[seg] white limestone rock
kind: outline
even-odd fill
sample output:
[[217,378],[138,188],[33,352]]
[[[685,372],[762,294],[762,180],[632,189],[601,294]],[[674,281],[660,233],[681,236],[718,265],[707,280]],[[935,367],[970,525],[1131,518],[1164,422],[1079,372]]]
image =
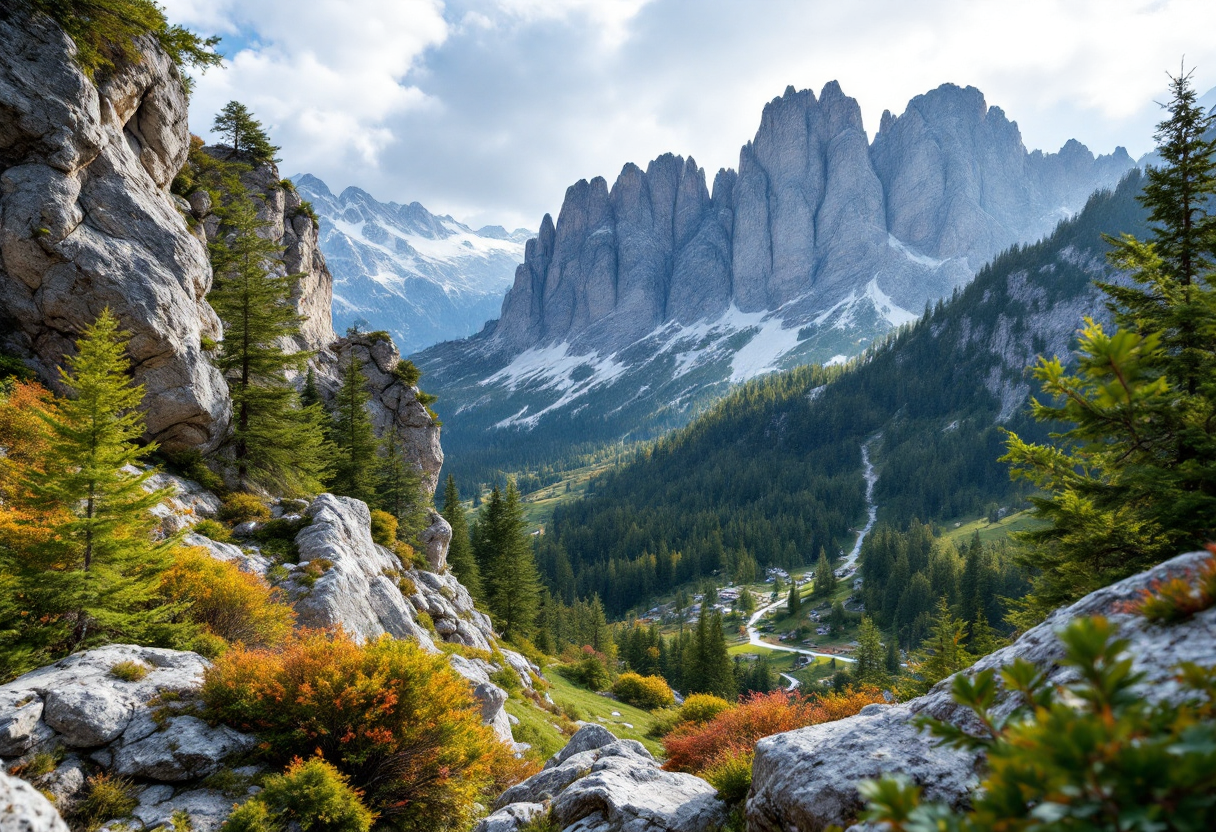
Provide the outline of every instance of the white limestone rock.
[[[863,806],[855,785],[858,780],[901,772],[923,787],[926,799],[961,805],[979,781],[979,755],[943,748],[911,723],[919,713],[971,727],[972,715],[955,704],[949,694],[953,676],[939,683],[926,695],[898,705],[870,707],[854,717],[765,738],[757,743],[752,786],[747,805],[748,829],[760,832],[782,832],[791,828],[821,829],[831,824],[849,826]],[[1136,670],[1147,674],[1140,687],[1145,698],[1159,701],[1180,693],[1172,668],[1180,662],[1191,661],[1210,666],[1216,664],[1216,608],[1208,610],[1179,625],[1164,627],[1149,624],[1142,616],[1124,611],[1124,606],[1152,584],[1189,571],[1210,556],[1205,551],[1180,556],[1147,571],[1100,590],[1055,613],[1007,647],[982,659],[963,674],[1004,666],[1019,657],[1045,669],[1051,684],[1076,682],[1075,672],[1056,663],[1065,653],[1056,632],[1077,616],[1104,615],[1118,627],[1119,636],[1128,639]],[[1016,703],[1007,696],[998,701],[998,714],[1011,710]]]
[[549,803],[559,829],[586,832],[631,832],[644,829],[653,832],[708,832],[719,829],[726,819],[726,807],[716,796],[715,789],[703,780],[688,774],[665,772],[639,742],[617,739],[601,726],[585,725],[573,736],[565,749],[553,757],[541,772],[506,791],[495,804],[496,811],[479,825],[477,832],[517,828],[517,816],[536,813],[535,807]]
[[0,832],[68,832],[68,828],[53,805],[32,786],[24,781],[6,774],[0,770]]
[[213,727],[197,717],[186,715],[169,718],[163,727],[134,741],[125,740],[114,752],[113,769],[117,774],[166,782],[178,782],[201,779],[219,770],[225,758],[250,750],[256,745],[256,740],[252,735],[243,734],[223,725]]
[[25,358],[47,384],[58,386],[57,368],[74,350],[74,339],[108,306],[132,336],[129,347],[136,381],[146,386],[147,435],[167,449],[215,447],[231,414],[227,386],[202,349],[202,338],[220,339],[219,321],[204,299],[213,278],[204,244],[191,235],[167,187],[186,159],[188,146],[187,101],[177,68],[152,37],[136,41],[142,59],[123,65],[98,86],[73,61],[74,45],[46,16],[33,16],[19,5],[0,18],[0,109],[6,114],[0,129],[0,344]]

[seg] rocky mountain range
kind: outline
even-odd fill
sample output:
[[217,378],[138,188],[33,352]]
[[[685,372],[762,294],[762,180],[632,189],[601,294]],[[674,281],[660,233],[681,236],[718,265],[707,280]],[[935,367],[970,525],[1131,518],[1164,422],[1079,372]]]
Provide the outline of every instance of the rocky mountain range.
[[379,202],[365,191],[350,186],[335,196],[322,180],[306,173],[292,178],[299,193],[311,203],[321,223],[319,244],[335,280],[333,322],[340,333],[357,323],[364,329],[388,330],[403,352],[412,353],[441,341],[467,337],[481,329],[485,322],[498,314],[504,292],[509,288],[517,265],[524,259],[524,243],[535,233],[524,228],[509,232],[496,225],[475,230],[448,216],[436,216],[416,201],[407,205]]
[[[585,438],[645,437],[684,421],[731,383],[794,364],[841,362],[971,280],[979,267],[1009,245],[1037,240],[1080,209],[1094,189],[1113,186],[1135,163],[1123,149],[1097,157],[1075,140],[1054,153],[1026,150],[1016,124],[974,88],[947,84],[912,100],[902,115],[885,112],[873,141],[868,141],[858,104],[833,81],[819,93],[791,88],[765,107],[755,139],[741,149],[738,170],[720,170],[709,188],[707,173],[691,159],[665,154],[643,169],[627,163],[611,188],[603,177],[570,186],[556,223],[546,214],[505,299],[500,317],[472,339],[436,346],[415,357],[448,409],[441,409],[454,446],[464,453],[507,442],[535,443],[519,435],[546,423],[548,436],[568,429]],[[510,464],[491,453],[487,465]]]

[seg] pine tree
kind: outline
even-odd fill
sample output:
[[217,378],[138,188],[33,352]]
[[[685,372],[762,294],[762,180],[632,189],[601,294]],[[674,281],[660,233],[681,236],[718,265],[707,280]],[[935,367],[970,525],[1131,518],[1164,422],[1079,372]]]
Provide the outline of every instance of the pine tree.
[[361,363],[351,350],[342,371],[342,384],[334,400],[334,421],[332,436],[337,452],[333,473],[328,485],[334,493],[356,498],[368,503],[374,502],[377,477],[377,442],[368,408],[371,397],[366,388],[367,380],[361,369]]
[[126,350],[128,334],[119,330],[116,318],[106,309],[76,343],[77,355],[68,359],[60,380],[68,396],[40,414],[45,426],[45,447],[40,462],[17,467],[15,484],[2,511],[4,561],[0,570],[6,573],[22,609],[21,620],[7,630],[4,649],[6,670],[16,671],[107,640],[142,641],[171,637],[178,628],[168,622],[179,610],[159,604],[159,577],[169,565],[176,538],[151,539],[158,522],[149,512],[169,495],[167,489],[146,489],[154,471],[133,472],[157,446],[139,446],[145,422],[138,408],[143,399],[144,387],[131,384]]
[[448,563],[453,573],[475,598],[482,599],[482,589],[480,575],[471,545],[467,520],[454,477],[449,474],[445,484],[443,507],[441,513],[452,528],[452,535],[448,556]]
[[224,223],[221,234],[210,246],[215,282],[208,298],[224,325],[224,341],[215,362],[228,381],[233,407],[233,426],[229,440],[241,489],[256,485],[294,493],[314,493],[319,490],[333,453],[325,441],[321,411],[302,407],[295,391],[286,379],[285,371],[302,369],[308,353],[283,351],[282,341],[298,334],[301,320],[290,299],[298,275],[278,276],[272,272],[281,254],[281,247],[261,234],[269,225],[259,218],[253,201],[239,184],[230,184],[229,202],[218,211]]
[[966,623],[955,617],[945,598],[941,598],[936,606],[929,635],[920,648],[909,660],[910,671],[918,678],[908,686],[918,694],[926,692],[935,684],[950,675],[971,665],[975,659],[964,647]]
[[825,549],[821,546],[815,572],[813,588],[813,598],[830,598],[835,591],[837,583],[836,577],[827,558]]
[[215,118],[212,130],[221,135],[232,151],[231,156],[247,155],[256,163],[267,163],[275,161],[274,155],[280,148],[272,145],[261,124],[244,105],[236,101],[230,101]]
[[1057,404],[1032,403],[1036,420],[1072,423],[1051,445],[1030,444],[1010,433],[1005,460],[1012,463],[1014,476],[1029,479],[1046,493],[1032,499],[1035,515],[1047,521],[1046,527],[1021,534],[1023,563],[1034,570],[1031,591],[1013,618],[1023,628],[1038,622],[1048,611],[1121,578],[1216,537],[1216,389],[1216,289],[1212,258],[1216,253],[1216,216],[1208,212],[1216,191],[1216,143],[1206,138],[1216,121],[1198,106],[1188,73],[1172,78],[1168,118],[1157,127],[1162,166],[1150,168],[1140,202],[1149,209],[1155,239],[1145,243],[1127,235],[1113,242],[1112,263],[1131,274],[1132,286],[1101,284],[1116,322],[1112,332],[1088,319],[1080,337],[1077,372],[1069,376],[1058,359],[1041,359],[1034,373]]
[[380,444],[374,506],[391,514],[398,519],[397,537],[401,540],[412,543],[428,524],[427,509],[429,502],[423,486],[420,468],[405,458],[395,423],[386,433]]
[[881,641],[881,635],[877,627],[869,616],[863,616],[858,637],[858,645],[855,655],[855,663],[853,667],[853,677],[858,684],[885,687],[890,683],[886,668],[886,652]]
[[505,495],[495,487],[477,528],[478,564],[491,616],[505,639],[530,638],[535,625],[538,606],[540,582],[518,492],[513,479],[508,481]]
[[792,581],[787,602],[788,615],[797,617],[800,613],[801,607],[801,597],[799,588],[795,582]]
[[829,616],[829,625],[830,631],[834,634],[839,634],[843,632],[847,624],[847,615],[842,603],[839,600],[832,605]]

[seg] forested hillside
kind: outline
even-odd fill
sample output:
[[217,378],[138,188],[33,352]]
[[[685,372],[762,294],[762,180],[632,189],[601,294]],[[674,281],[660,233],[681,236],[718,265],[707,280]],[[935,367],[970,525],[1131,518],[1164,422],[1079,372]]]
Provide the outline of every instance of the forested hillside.
[[718,571],[723,580],[771,564],[790,566],[813,563],[821,546],[831,555],[855,539],[851,527],[862,519],[864,496],[860,448],[868,440],[880,474],[875,491],[881,519],[901,527],[913,519],[938,520],[983,513],[1023,501],[1026,485],[1011,482],[1003,462],[1004,428],[1037,440],[1049,431],[1029,418],[1026,406],[1032,383],[1024,369],[1040,354],[1069,355],[1083,315],[1107,317],[1092,280],[1111,277],[1103,234],[1145,233],[1145,215],[1135,198],[1142,185],[1140,173],[1132,173],[1114,191],[1095,194],[1081,213],[1038,244],[1011,248],[982,269],[972,284],[845,369],[802,368],[749,382],[693,424],[660,441],[631,464],[596,481],[589,496],[558,511],[538,548],[540,566],[557,596],[565,599],[599,593],[610,613],[621,613],[673,585]]

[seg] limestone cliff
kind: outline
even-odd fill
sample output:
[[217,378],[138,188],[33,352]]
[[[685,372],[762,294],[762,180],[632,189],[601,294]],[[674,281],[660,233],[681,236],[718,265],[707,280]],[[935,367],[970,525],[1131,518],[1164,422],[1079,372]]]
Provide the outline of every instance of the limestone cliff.
[[25,358],[44,380],[54,386],[62,357],[73,351],[73,340],[108,305],[132,336],[130,346],[136,380],[147,386],[148,434],[168,448],[214,448],[221,439],[231,411],[226,384],[202,351],[202,339],[220,339],[220,323],[205,300],[212,276],[204,245],[190,233],[168,190],[171,180],[187,158],[187,102],[178,70],[150,38],[139,43],[142,62],[124,66],[96,86],[73,61],[75,46],[53,23],[6,4],[0,11],[0,348]]
[[[232,414],[227,385],[203,346],[223,339],[221,323],[205,299],[213,280],[206,244],[222,231],[209,194],[201,190],[175,196],[169,188],[191,154],[186,95],[176,66],[151,37],[137,42],[141,60],[123,66],[96,84],[74,63],[75,45],[49,19],[8,5],[0,9],[0,351],[22,358],[46,384],[57,386],[59,368],[84,328],[109,306],[129,333],[135,380],[145,386],[146,436],[168,450],[214,450],[222,443]],[[311,351],[322,393],[328,396],[338,387],[339,368],[351,351],[365,364],[373,394],[372,413],[379,431],[396,423],[409,456],[421,467],[432,493],[442,464],[438,423],[392,372],[400,358],[390,340],[338,339],[332,326],[333,281],[318,244],[318,229],[292,185],[283,182],[275,165],[266,163],[243,174],[243,185],[257,196],[268,235],[284,249],[280,273],[300,276],[292,297],[303,320],[299,336],[287,348]],[[221,155],[225,149],[203,148],[203,152]]]

